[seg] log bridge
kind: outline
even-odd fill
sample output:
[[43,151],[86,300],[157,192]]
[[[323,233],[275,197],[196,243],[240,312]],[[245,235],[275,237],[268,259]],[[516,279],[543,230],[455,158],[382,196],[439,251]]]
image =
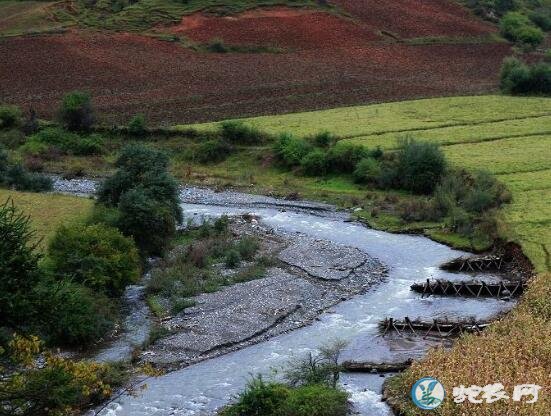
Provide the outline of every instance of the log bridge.
[[413,361],[411,358],[403,362],[389,363],[358,362],[352,361],[346,361],[341,364],[343,371],[349,372],[378,373],[400,372],[406,369],[411,365]]
[[479,333],[491,324],[487,322],[463,321],[453,321],[437,319],[430,321],[424,321],[420,319],[412,320],[408,316],[401,320],[397,320],[393,318],[386,318],[378,324],[383,337],[388,333],[394,332],[400,335],[413,334],[417,336],[422,336],[425,338],[430,335],[433,336],[438,336],[442,338],[447,338],[453,336],[457,336],[465,332],[470,333]]
[[441,269],[452,271],[470,271],[474,272],[495,271],[501,271],[507,263],[502,256],[494,255],[487,255],[485,256],[459,257],[441,265]]
[[481,281],[454,282],[446,280],[432,280],[427,279],[425,283],[415,283],[410,286],[411,290],[420,293],[424,296],[437,295],[471,297],[496,297],[502,299],[520,296],[526,288],[527,284],[523,282],[510,282],[488,283]]

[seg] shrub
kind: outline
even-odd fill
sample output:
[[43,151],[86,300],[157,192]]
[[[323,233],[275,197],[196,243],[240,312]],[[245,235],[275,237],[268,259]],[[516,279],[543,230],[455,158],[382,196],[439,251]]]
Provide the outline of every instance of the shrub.
[[423,198],[417,198],[415,199],[409,199],[401,202],[398,208],[399,213],[401,218],[407,222],[418,221],[433,221],[438,219],[442,216],[439,210],[435,206],[434,202]]
[[131,118],[128,124],[128,132],[132,135],[140,137],[145,135],[147,132],[147,125],[144,114],[137,114]]
[[445,156],[436,143],[427,142],[421,142],[410,139],[406,139],[402,141],[398,156],[398,164],[397,168],[400,182],[402,187],[415,193],[424,194],[428,194],[432,192],[444,173],[446,166]]
[[78,155],[90,155],[103,153],[104,147],[104,139],[100,136],[96,134],[85,136],[81,136],[75,133],[67,132],[60,128],[48,128],[42,130],[28,138],[28,139],[21,149],[25,153],[33,155],[41,155],[49,152],[52,147],[63,153]]
[[24,134],[27,135],[31,135],[39,131],[39,124],[36,112],[35,110],[31,108],[27,114],[24,121],[21,129]]
[[0,256],[0,326],[8,326],[17,327],[27,321],[35,312],[32,295],[33,288],[40,280],[42,276],[38,266],[40,255],[35,251],[37,243],[33,243],[34,235],[29,226],[30,220],[25,216],[13,205],[12,201],[9,200],[0,205]]
[[220,126],[220,133],[222,138],[230,143],[237,144],[258,144],[264,142],[266,138],[266,135],[254,127],[249,126],[239,121],[225,121]]
[[363,159],[369,157],[369,152],[367,148],[363,146],[339,142],[327,152],[328,168],[330,172],[339,173],[352,173],[359,162]]
[[526,94],[530,93],[539,94],[551,94],[551,65],[544,63],[540,63],[529,66],[514,58],[507,58],[502,65],[501,74],[501,90],[506,93],[517,94]]
[[371,157],[369,158],[365,158],[361,160],[358,163],[353,173],[353,175],[355,182],[364,184],[368,183],[375,184],[380,177],[381,173],[381,167],[378,161]]
[[116,317],[116,309],[112,302],[105,295],[95,292],[84,286],[65,280],[49,281],[47,280],[37,286],[36,292],[39,303],[40,316],[37,323],[49,342],[56,345],[81,346],[96,342],[106,335],[113,328]]
[[5,174],[5,182],[8,186],[16,189],[20,191],[43,192],[51,190],[53,185],[52,179],[39,173],[30,173],[20,164],[10,166]]
[[140,275],[140,260],[134,242],[120,233],[117,229],[100,224],[87,226],[83,225],[63,226],[59,228],[48,247],[48,264],[51,270],[58,276],[65,276],[92,289],[103,292],[111,296],[120,296],[128,284],[135,283]]
[[327,167],[328,165],[326,152],[320,149],[315,149],[307,154],[303,157],[300,163],[302,169],[305,174],[311,176],[323,176],[327,174]]
[[66,94],[63,98],[61,106],[59,110],[59,117],[65,128],[71,131],[78,131],[89,130],[92,126],[95,120],[95,119],[90,96],[88,93],[77,91],[73,91],[73,92]]
[[241,261],[241,256],[238,250],[234,249],[230,249],[226,254],[225,259],[225,263],[226,267],[233,268],[238,267]]
[[202,142],[193,153],[194,159],[200,163],[213,163],[220,162],[226,159],[232,152],[232,147],[225,141],[221,139],[214,139]]
[[547,8],[543,8],[531,12],[529,15],[529,19],[537,26],[544,31],[551,31],[551,10]]
[[292,390],[282,405],[281,410],[277,414],[283,416],[344,416],[348,414],[348,394],[341,390],[323,385],[305,385]]
[[112,387],[122,384],[121,372],[106,364],[101,364],[88,361],[75,361],[53,354],[49,351],[43,351],[40,340],[35,337],[24,337],[16,335],[9,344],[6,354],[18,358],[10,360],[14,370],[3,376],[0,386],[0,396],[2,404],[0,411],[2,415],[36,416],[57,416],[81,413],[85,408],[98,403],[110,397]]
[[247,385],[245,391],[240,394],[237,400],[237,403],[222,410],[221,416],[275,416],[280,414],[279,412],[290,393],[290,389],[285,385],[278,383],[265,383],[261,377],[257,377],[252,379]]
[[249,261],[253,259],[255,255],[259,248],[259,243],[257,239],[253,237],[245,236],[236,244],[236,248],[241,258]]
[[318,147],[327,148],[333,146],[337,141],[337,137],[331,133],[327,131],[323,131],[323,132],[318,133],[312,137],[311,138],[310,140],[314,146]]
[[218,53],[225,53],[229,52],[229,49],[221,39],[211,39],[206,46],[206,48],[209,52]]
[[292,167],[300,165],[302,160],[312,149],[312,145],[304,139],[297,138],[289,133],[284,133],[279,136],[274,145],[274,152],[277,158],[287,166]]
[[143,256],[161,255],[169,245],[169,241],[175,234],[176,219],[172,210],[161,202],[151,197],[149,193],[143,188],[135,188],[123,194],[118,205],[119,211],[118,227],[125,235],[133,237]]
[[264,382],[262,378],[258,377],[249,382],[244,392],[239,395],[235,404],[229,406],[222,410],[221,416],[342,416],[346,416],[348,409],[348,393],[323,385],[307,385],[292,389],[282,383]]
[[9,105],[0,105],[0,130],[9,128],[18,127],[21,123],[21,111],[18,107]]
[[528,17],[518,12],[509,12],[501,19],[500,28],[502,35],[507,39],[514,42],[520,42],[528,45],[534,47],[540,44],[544,38],[544,34],[541,29],[540,29],[533,24]]

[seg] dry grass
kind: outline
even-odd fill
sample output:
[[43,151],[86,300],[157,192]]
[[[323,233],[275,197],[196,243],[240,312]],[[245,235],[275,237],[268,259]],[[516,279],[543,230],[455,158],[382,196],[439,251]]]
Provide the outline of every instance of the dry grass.
[[[400,410],[407,416],[427,414],[413,406],[408,393],[415,381],[422,377],[429,376],[435,377],[444,384],[447,394],[444,404],[438,408],[438,415],[508,416],[533,415],[549,415],[551,407],[551,310],[551,274],[541,274],[534,280],[521,305],[483,334],[466,336],[459,340],[450,352],[439,349],[430,352],[424,360],[413,364],[411,368],[392,380],[389,384],[388,391],[394,400],[398,402]],[[542,386],[537,403],[529,404],[503,400],[488,404],[454,403],[451,395],[454,386],[486,385],[501,382],[510,396],[516,384],[537,384]]]

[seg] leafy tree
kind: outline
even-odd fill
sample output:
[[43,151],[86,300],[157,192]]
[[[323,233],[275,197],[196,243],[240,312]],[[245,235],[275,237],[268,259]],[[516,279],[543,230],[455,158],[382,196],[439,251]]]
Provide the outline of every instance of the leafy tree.
[[95,290],[114,296],[120,296],[127,285],[136,282],[140,275],[140,261],[134,242],[120,233],[117,229],[100,224],[87,226],[83,225],[63,226],[58,229],[48,248],[47,266],[58,276],[65,276]]
[[73,91],[73,92],[66,94],[63,98],[61,106],[59,110],[59,117],[66,129],[73,131],[82,131],[89,130],[92,126],[94,124],[95,118],[90,96],[88,93],[79,91]]
[[8,200],[0,207],[0,253],[0,326],[18,327],[29,320],[33,315],[34,310],[32,294],[34,286],[41,280],[41,273],[38,266],[40,256],[36,251],[37,244],[34,233],[30,229],[30,219],[15,207],[12,201]]
[[165,205],[158,201],[152,198],[144,188],[140,187],[129,191],[123,194],[119,204],[119,215],[118,226],[123,233],[128,236],[132,236],[141,252],[144,256],[157,255],[161,255],[168,246],[170,238],[174,236],[176,221],[173,211]]
[[403,188],[419,194],[431,194],[445,172],[446,166],[445,156],[437,144],[429,142],[422,142],[411,139],[406,139],[401,142],[401,147],[398,153],[398,167],[397,165],[399,179]]

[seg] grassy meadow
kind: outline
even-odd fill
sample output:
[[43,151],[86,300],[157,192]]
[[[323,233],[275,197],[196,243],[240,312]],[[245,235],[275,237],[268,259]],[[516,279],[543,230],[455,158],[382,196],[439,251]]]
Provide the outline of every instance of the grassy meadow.
[[[495,174],[513,192],[513,202],[503,211],[508,237],[520,243],[539,271],[551,271],[549,256],[551,249],[551,141],[551,99],[499,96],[484,96],[440,98],[341,108],[329,110],[243,119],[246,123],[274,134],[288,131],[298,135],[309,135],[325,130],[332,132],[344,140],[374,148],[396,149],[399,137],[407,136],[440,143],[449,159],[453,164],[473,170],[485,169]],[[323,187],[340,192],[344,191],[351,186],[336,178],[332,183],[325,183]],[[201,130],[211,130],[217,127],[217,122],[191,126]]]
[[91,199],[57,194],[29,193],[0,189],[0,203],[4,203],[8,199],[12,200],[15,205],[31,218],[31,228],[36,231],[36,237],[40,242],[40,247],[44,248],[49,238],[54,234],[56,230],[61,224],[79,220],[85,217],[89,212],[93,203]]

